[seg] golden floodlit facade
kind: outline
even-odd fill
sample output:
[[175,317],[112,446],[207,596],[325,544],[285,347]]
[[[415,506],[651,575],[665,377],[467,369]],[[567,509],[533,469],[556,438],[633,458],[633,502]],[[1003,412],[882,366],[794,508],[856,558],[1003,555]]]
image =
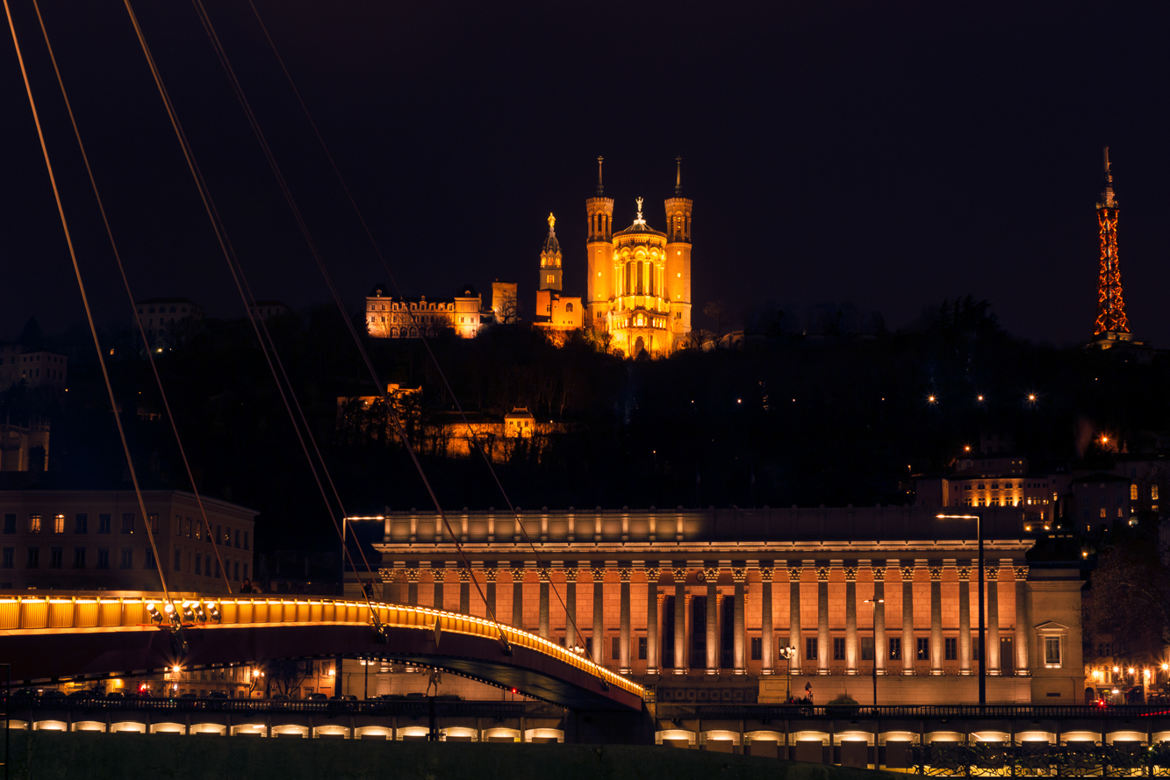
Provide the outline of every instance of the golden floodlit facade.
[[643,198],[636,198],[637,210],[634,222],[624,230],[613,232],[614,200],[605,195],[602,176],[603,158],[599,157],[596,195],[587,200],[587,303],[586,326],[613,351],[632,358],[645,354],[651,357],[664,357],[685,346],[691,330],[691,226],[693,202],[681,194],[681,160],[677,159],[675,195],[665,201],[666,233],[650,227],[643,214]]

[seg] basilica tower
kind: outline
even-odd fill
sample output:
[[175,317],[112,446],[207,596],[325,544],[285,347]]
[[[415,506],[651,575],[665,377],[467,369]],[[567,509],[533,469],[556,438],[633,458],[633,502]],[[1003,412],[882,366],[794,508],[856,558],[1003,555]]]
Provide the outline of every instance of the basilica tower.
[[681,186],[681,157],[676,157],[676,177],[674,196],[665,200],[665,208],[667,227],[667,237],[665,271],[666,281],[665,292],[670,308],[670,328],[677,349],[691,332],[691,262],[692,240],[691,226],[693,205],[692,199],[683,197]]
[[605,197],[602,174],[603,157],[598,156],[598,178],[595,196],[586,201],[587,217],[587,285],[586,302],[587,308],[585,328],[597,333],[606,333],[606,321],[614,294],[613,283],[614,272],[613,265],[612,220],[614,204],[613,198]]
[[537,289],[561,292],[562,288],[562,254],[555,231],[556,217],[550,212],[547,221],[550,228],[540,255],[540,277]]

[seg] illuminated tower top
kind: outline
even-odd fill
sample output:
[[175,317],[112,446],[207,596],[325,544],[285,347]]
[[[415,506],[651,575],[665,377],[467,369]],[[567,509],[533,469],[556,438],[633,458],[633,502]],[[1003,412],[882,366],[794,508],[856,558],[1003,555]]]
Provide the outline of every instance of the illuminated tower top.
[[540,256],[540,277],[538,289],[560,291],[562,287],[562,254],[555,231],[556,216],[550,212],[547,219],[549,229]]
[[1097,315],[1094,327],[1094,337],[1095,341],[1127,340],[1131,338],[1124,302],[1119,263],[1117,234],[1119,209],[1113,188],[1113,181],[1108,147],[1104,149],[1105,185],[1097,204],[1097,211],[1099,230],[1099,264],[1097,294],[1098,300]]

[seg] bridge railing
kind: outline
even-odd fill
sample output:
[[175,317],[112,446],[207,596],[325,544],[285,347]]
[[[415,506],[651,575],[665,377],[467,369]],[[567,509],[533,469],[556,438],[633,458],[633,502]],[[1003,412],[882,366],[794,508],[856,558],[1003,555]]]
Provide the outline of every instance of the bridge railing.
[[[136,597],[66,596],[57,595],[0,597],[0,635],[13,634],[115,630],[153,630],[164,624],[206,628],[285,625],[369,625],[373,623],[367,603],[360,601],[324,599],[295,599],[267,596],[222,598],[187,594],[164,603],[160,595]],[[497,640],[502,632],[508,643],[547,655],[641,698],[646,698],[646,689],[585,657],[532,633],[496,624],[483,618],[427,608],[376,602],[374,606],[378,622],[385,626],[471,635]]]
[[1170,708],[1162,705],[1125,705],[1104,707],[1091,705],[950,705],[814,705],[797,703],[791,704],[715,704],[667,703],[659,702],[659,712],[678,710],[695,712],[701,719],[738,719],[773,720],[806,718],[843,720],[906,719],[946,719],[955,718],[1001,720],[1020,719],[1116,719],[1157,718],[1170,721]]

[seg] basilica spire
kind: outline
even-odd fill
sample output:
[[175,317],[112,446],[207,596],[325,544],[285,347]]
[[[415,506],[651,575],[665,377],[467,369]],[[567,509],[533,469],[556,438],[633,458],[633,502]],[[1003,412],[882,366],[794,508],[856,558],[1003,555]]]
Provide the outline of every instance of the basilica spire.
[[681,186],[681,155],[675,157],[676,165],[676,179],[674,193],[676,197],[682,195]]
[[603,175],[603,165],[604,157],[599,155],[597,158],[598,168],[598,174],[596,190],[596,196],[604,196]]

